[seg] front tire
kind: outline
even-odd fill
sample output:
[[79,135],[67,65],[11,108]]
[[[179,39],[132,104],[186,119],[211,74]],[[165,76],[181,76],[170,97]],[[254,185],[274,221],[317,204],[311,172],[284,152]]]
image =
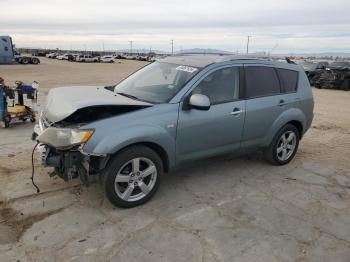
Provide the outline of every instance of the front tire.
[[298,130],[295,126],[291,124],[287,124],[277,132],[270,145],[266,152],[266,157],[268,161],[274,165],[284,165],[290,162],[294,157],[298,149],[299,142],[300,138],[300,135]]
[[114,157],[111,160],[103,174],[103,185],[106,196],[112,204],[119,207],[128,208],[134,207],[142,204],[150,200],[157,190],[159,186],[163,173],[163,164],[158,154],[148,147],[139,145],[130,147],[123,150]]

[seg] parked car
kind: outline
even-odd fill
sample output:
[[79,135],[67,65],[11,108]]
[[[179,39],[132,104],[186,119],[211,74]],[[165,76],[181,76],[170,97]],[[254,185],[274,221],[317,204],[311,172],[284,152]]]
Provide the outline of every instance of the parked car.
[[54,167],[52,175],[56,175],[68,181],[79,176],[85,183],[89,176],[99,175],[107,197],[114,205],[122,207],[133,207],[146,202],[151,198],[159,187],[162,176],[187,162],[228,153],[240,154],[260,150],[264,152],[267,159],[274,165],[285,165],[293,159],[298,149],[299,141],[310,127],[313,117],[314,102],[310,85],[303,69],[297,65],[260,59],[239,58],[232,56],[173,56],[151,63],[114,86],[66,87],[52,89],[47,98],[47,103],[34,130],[33,138],[39,142],[43,155],[43,165]]
[[127,55],[126,54],[125,59],[132,60],[136,60],[137,59],[137,55]]
[[51,58],[52,59],[56,58],[59,54],[57,53],[50,53],[46,55],[47,58]]
[[69,60],[70,56],[70,54],[69,53],[65,53],[67,54],[60,55],[56,57],[56,59],[61,60]]
[[140,61],[148,61],[148,57],[147,56],[143,56],[139,55],[139,57],[138,55],[136,59]]
[[329,67],[329,63],[325,61],[320,62],[316,62],[304,61],[305,62],[301,62],[300,64],[304,69],[307,76],[310,82],[312,82],[312,80],[317,73],[321,70],[323,70]]
[[100,59],[101,62],[108,63],[114,63],[115,62],[113,56],[102,56]]
[[329,62],[325,61],[319,61],[318,63],[317,61],[316,69],[325,69],[329,66]]
[[332,62],[329,66],[329,68],[334,69],[350,69],[350,62],[342,61],[335,61],[337,62]]
[[88,55],[80,55],[76,57],[76,61],[79,62],[99,62],[99,60],[100,58],[96,56]]
[[68,60],[69,61],[76,61],[77,60],[77,56],[78,57],[82,54],[71,54],[71,55]]

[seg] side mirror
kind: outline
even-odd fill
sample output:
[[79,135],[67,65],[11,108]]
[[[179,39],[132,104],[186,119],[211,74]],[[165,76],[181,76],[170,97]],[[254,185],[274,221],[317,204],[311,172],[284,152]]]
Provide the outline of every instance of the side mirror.
[[200,94],[192,94],[189,100],[189,107],[194,109],[203,110],[209,110],[210,106],[210,101],[208,97],[204,95]]

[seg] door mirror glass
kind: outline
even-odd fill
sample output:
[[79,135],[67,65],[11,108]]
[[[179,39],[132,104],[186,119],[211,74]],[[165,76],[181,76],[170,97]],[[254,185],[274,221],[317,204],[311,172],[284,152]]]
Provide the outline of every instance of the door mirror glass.
[[189,104],[190,108],[201,110],[209,110],[210,106],[210,101],[208,97],[204,95],[200,94],[194,94],[190,97]]

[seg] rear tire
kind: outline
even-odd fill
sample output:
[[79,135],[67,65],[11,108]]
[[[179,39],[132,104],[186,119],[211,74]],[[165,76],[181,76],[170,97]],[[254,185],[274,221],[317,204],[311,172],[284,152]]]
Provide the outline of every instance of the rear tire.
[[345,91],[349,91],[350,89],[350,79],[345,79],[342,84],[341,87],[341,89]]
[[276,165],[284,165],[290,162],[294,157],[298,149],[299,142],[300,138],[300,135],[298,130],[295,126],[291,124],[287,124],[279,130],[273,139],[269,147],[266,152],[265,157],[271,164]]
[[31,62],[33,63],[31,64],[35,64],[35,65],[40,63],[40,60],[36,58],[32,58]]
[[102,175],[103,179],[103,185],[106,196],[113,205],[124,208],[129,208],[137,206],[149,201],[158,189],[163,173],[163,166],[162,161],[158,154],[146,146],[139,145],[137,146],[132,146],[123,150],[111,159]]
[[25,64],[29,64],[29,59],[27,58],[23,58],[19,61],[22,61],[19,63]]

